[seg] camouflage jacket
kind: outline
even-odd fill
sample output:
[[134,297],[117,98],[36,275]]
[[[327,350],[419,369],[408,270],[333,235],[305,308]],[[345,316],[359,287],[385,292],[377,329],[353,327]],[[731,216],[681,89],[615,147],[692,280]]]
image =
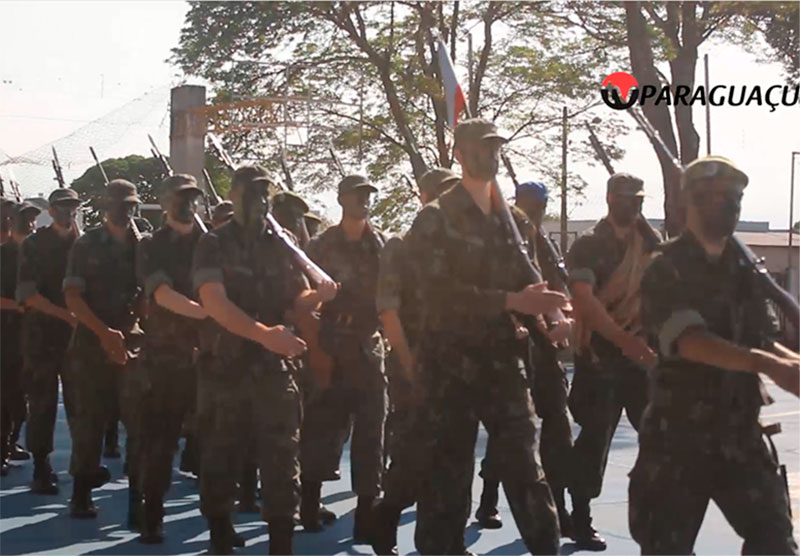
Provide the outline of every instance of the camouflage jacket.
[[[227,223],[201,236],[195,250],[192,268],[193,287],[196,292],[205,283],[219,283],[224,286],[228,299],[251,317],[269,326],[285,323],[285,312],[291,308],[298,295],[308,287],[308,283],[282,242],[268,227],[256,239],[248,239],[243,229],[234,219]],[[240,361],[250,363],[261,361],[272,368],[281,367],[280,356],[266,350],[259,344],[230,333],[210,317],[201,324],[199,341],[201,351],[225,362]]]
[[334,225],[315,237],[307,246],[307,254],[336,281],[341,284],[340,290],[333,300],[323,305],[321,312],[323,335],[330,326],[337,329],[348,329],[361,338],[370,338],[379,328],[376,305],[376,295],[380,254],[385,242],[384,234],[370,226],[358,241],[348,241],[339,225]]
[[63,281],[65,276],[70,249],[77,238],[73,235],[63,238],[50,226],[39,229],[24,240],[21,246],[19,257],[18,280],[16,290],[16,300],[21,303],[38,293],[55,305],[65,307],[63,288]]
[[136,321],[135,309],[140,290],[138,284],[135,264],[137,241],[131,230],[124,242],[117,241],[108,231],[104,225],[88,231],[75,241],[70,252],[63,285],[65,290],[69,287],[74,287],[79,290],[90,309],[108,326],[125,332],[131,330]]
[[405,240],[408,260],[415,268],[421,302],[426,312],[424,350],[460,351],[465,356],[483,360],[486,356],[503,359],[513,356],[516,342],[513,324],[505,308],[506,291],[519,291],[529,282],[516,248],[499,216],[493,213],[485,216],[463,185],[457,184],[433,202],[425,206],[416,218]]
[[[9,299],[15,299],[15,293],[17,281],[17,275],[19,251],[19,246],[14,240],[10,240],[0,246],[0,296]],[[22,319],[22,314],[16,311],[6,310],[0,311],[0,321],[4,330],[18,330]]]
[[706,442],[728,439],[749,431],[757,431],[759,410],[769,399],[758,376],[750,373],[732,372],[683,359],[676,352],[676,340],[689,328],[701,328],[738,345],[755,348],[766,348],[774,337],[776,326],[765,299],[752,280],[752,276],[728,246],[718,260],[710,258],[691,232],[684,232],[680,237],[663,245],[660,254],[649,264],[642,282],[642,322],[652,335],[658,338],[659,365],[650,373],[650,405],[640,431],[640,442],[660,442],[701,439]]
[[183,349],[190,349],[196,345],[198,321],[184,317],[158,305],[153,298],[155,292],[163,283],[190,299],[197,299],[192,284],[192,260],[195,247],[202,233],[196,228],[189,234],[181,235],[165,224],[150,236],[143,239],[139,246],[139,265],[140,279],[146,296],[151,300],[149,313],[145,326],[147,345],[172,346],[179,346]]

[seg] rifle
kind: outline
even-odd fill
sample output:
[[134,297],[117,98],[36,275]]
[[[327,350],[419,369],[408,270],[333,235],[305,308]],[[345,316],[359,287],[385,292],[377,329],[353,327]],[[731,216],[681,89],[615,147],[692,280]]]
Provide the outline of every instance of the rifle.
[[341,177],[347,176],[344,167],[341,162],[333,146],[332,141],[328,137],[328,149],[335,166]]
[[[163,171],[169,176],[174,175],[174,171],[166,156],[161,153],[151,135],[149,133],[148,138],[151,144],[151,152],[156,159],[161,163]],[[202,233],[207,233],[208,230],[199,214],[195,212],[194,215],[194,221]]]
[[[294,243],[280,224],[274,218],[268,211],[265,218],[278,239],[280,239],[287,249],[291,252],[301,269],[315,285],[325,282],[334,283],[333,279],[320,267],[315,263],[298,247]],[[210,140],[220,159],[232,173],[235,169],[233,160],[224,148],[218,137],[212,134],[208,134]]]
[[56,151],[54,147],[51,147],[53,156],[52,163],[53,168],[55,173],[55,178],[58,184],[59,188],[66,188],[65,182],[62,171],[62,168],[58,159]]
[[13,171],[11,167],[9,167],[9,181],[12,192],[16,199],[17,203],[22,203],[22,196],[19,187],[19,185],[15,178]]
[[[95,151],[91,145],[89,149],[95,162],[103,177],[106,188],[108,187],[110,181],[102,165],[97,156]],[[141,234],[132,216],[130,219],[130,226],[133,234],[137,242],[141,240],[142,238]]]
[[[569,284],[569,275],[563,258],[554,247],[552,243],[542,230],[541,227],[537,227],[537,232],[540,238],[541,242],[546,248],[546,252],[542,254],[548,262],[556,268],[557,272],[565,287]],[[519,183],[511,162],[507,155],[503,152],[501,159],[516,188]]]
[[402,175],[412,194],[421,202],[421,198],[420,194],[418,190],[414,185],[411,179],[406,174],[402,174]]
[[290,191],[295,191],[294,184],[290,170],[287,162],[285,150],[282,144],[279,143],[279,152],[280,164],[285,178],[285,182],[286,188]]
[[[791,322],[795,330],[800,329],[800,305],[788,292],[781,288],[769,273],[764,263],[764,259],[759,258],[733,233],[730,237],[730,243],[733,247],[738,258],[749,270],[756,283],[762,288],[766,296],[778,306]],[[676,158],[663,141],[658,132],[650,123],[638,107],[631,107],[627,111],[648,137],[652,144],[659,149],[666,156],[677,171],[682,175],[685,169],[682,163]]]

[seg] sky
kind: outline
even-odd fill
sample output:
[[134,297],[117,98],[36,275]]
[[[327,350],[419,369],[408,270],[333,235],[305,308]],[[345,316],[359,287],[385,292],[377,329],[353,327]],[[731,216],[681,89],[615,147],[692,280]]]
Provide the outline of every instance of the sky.
[[[167,103],[169,88],[184,81],[178,69],[166,61],[177,42],[189,4],[175,1],[98,2],[64,1],[52,2],[0,1],[0,53],[0,174],[7,176],[6,156],[20,156],[59,138],[91,136],[102,158],[133,153],[150,154],[145,133],[152,133],[165,150],[168,143],[169,123]],[[732,158],[751,178],[743,203],[742,220],[769,221],[774,230],[788,226],[791,152],[800,150],[800,106],[782,107],[771,113],[769,107],[712,107],[712,152]],[[764,63],[736,46],[706,44],[700,51],[697,80],[702,83],[702,54],[709,53],[712,84],[763,86],[781,83],[780,65]],[[645,215],[656,218],[663,216],[660,169],[654,152],[642,132],[634,130],[620,142],[627,154],[615,167],[641,176],[646,184]],[[584,199],[570,203],[570,218],[598,219],[605,213],[605,170],[600,166],[574,166],[590,184]],[[17,168],[17,177],[26,193],[34,194],[51,188],[48,165],[42,164],[38,173],[24,173],[24,168]],[[66,152],[65,173],[68,181],[77,177],[91,161],[83,146],[80,154]],[[115,144],[105,144],[106,131],[94,127],[84,128],[89,122],[113,112]],[[701,153],[705,153],[704,108],[696,105],[694,117],[701,140]],[[794,221],[800,219],[800,188],[795,196]],[[609,115],[610,108],[602,106],[588,117]],[[796,167],[796,182],[800,182],[800,155]],[[337,218],[335,206],[328,215]],[[597,75],[598,85],[606,75]],[[67,150],[71,141],[62,141]],[[139,98],[132,108],[128,103]]]

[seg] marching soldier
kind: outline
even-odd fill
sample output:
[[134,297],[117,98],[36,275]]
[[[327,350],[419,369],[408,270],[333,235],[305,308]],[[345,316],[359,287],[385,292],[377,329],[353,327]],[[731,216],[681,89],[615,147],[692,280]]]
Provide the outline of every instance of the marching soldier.
[[67,347],[77,319],[66,307],[62,288],[69,252],[78,235],[76,216],[81,203],[76,192],[68,188],[58,188],[51,193],[48,200],[52,224],[39,229],[25,240],[21,245],[16,297],[18,302],[27,308],[22,327],[22,346],[24,362],[23,379],[29,405],[29,415],[26,430],[26,445],[33,455],[34,467],[31,491],[36,494],[59,494],[48,455],[53,451],[53,441],[58,402],[59,378],[62,374]]
[[630,174],[617,172],[607,182],[608,215],[573,243],[567,257],[571,290],[576,312],[576,340],[575,371],[569,402],[570,411],[582,428],[573,446],[572,484],[569,489],[572,498],[574,539],[579,548],[604,551],[606,543],[591,526],[590,500],[600,495],[610,444],[623,410],[636,430],[647,400],[646,369],[655,362],[655,356],[642,335],[639,314],[640,295],[639,286],[643,272],[652,255],[653,245],[649,245],[640,226],[646,225],[641,214],[644,181]]
[[774,341],[775,327],[764,297],[730,242],[738,220],[747,176],[726,158],[710,156],[693,161],[687,168],[681,185],[687,202],[687,228],[678,238],[666,244],[647,270],[641,283],[643,324],[658,340],[658,365],[650,375],[650,399],[639,428],[639,455],[630,476],[629,511],[631,533],[644,554],[691,554],[710,499],[714,501],[743,541],[742,554],[797,554],[798,547],[793,537],[787,489],[774,455],[764,441],[765,429],[758,420],[761,406],[772,403],[759,376],[763,374],[787,391],[800,396],[800,357]]
[[319,231],[320,225],[322,224],[322,220],[319,216],[312,212],[307,212],[304,216],[305,221],[307,230],[308,230],[309,238],[314,238]]
[[[30,456],[16,445],[16,437],[26,414],[26,406],[23,385],[23,356],[21,346],[21,330],[24,308],[16,302],[15,294],[20,247],[24,240],[33,232],[36,218],[41,211],[37,206],[27,202],[20,204],[12,204],[4,203],[5,210],[11,209],[11,239],[0,245],[0,308],[0,326],[3,332],[0,336],[2,340],[0,366],[0,454],[3,475],[7,472],[7,460],[12,459],[26,459]],[[25,458],[14,455],[19,453],[25,454]]]
[[106,214],[103,225],[88,231],[75,242],[71,250],[63,286],[66,305],[79,321],[69,348],[63,374],[64,400],[72,442],[72,451],[69,470],[74,479],[69,515],[75,518],[94,518],[98,514],[90,492],[111,478],[107,470],[99,466],[105,429],[118,398],[128,437],[130,478],[128,524],[132,529],[136,527],[139,500],[136,488],[136,438],[135,421],[132,417],[138,377],[132,365],[136,336],[141,334],[136,321],[140,312],[138,287],[135,262],[138,236],[131,227],[133,214],[140,201],[134,184],[122,179],[114,179],[107,186],[101,205]]
[[242,433],[249,430],[254,435],[262,489],[262,516],[269,523],[270,554],[292,554],[293,516],[298,507],[300,408],[299,393],[286,358],[300,356],[305,349],[305,343],[284,327],[286,311],[307,312],[336,296],[336,286],[325,284],[312,291],[282,242],[266,225],[270,180],[263,168],[256,166],[242,166],[234,172],[230,197],[235,212],[232,220],[202,236],[194,252],[193,281],[203,307],[211,318],[205,321],[201,331],[197,410],[202,453],[200,482],[201,512],[209,521],[211,548],[215,553],[230,553],[238,540],[229,518],[235,504],[237,471],[241,468]]
[[567,305],[565,295],[545,289],[544,284],[530,285],[501,218],[494,209],[501,200],[493,199],[492,184],[498,169],[502,139],[493,123],[478,118],[460,122],[455,131],[455,155],[463,170],[462,180],[419,213],[405,241],[419,279],[422,305],[428,313],[418,341],[421,375],[430,410],[434,448],[426,484],[420,491],[415,541],[421,554],[455,554],[464,552],[463,536],[469,508],[464,503],[470,496],[474,464],[474,451],[479,419],[498,446],[497,473],[505,489],[524,543],[531,553],[555,554],[558,550],[558,522],[553,500],[539,462],[533,409],[520,359],[516,355],[517,330],[509,312],[533,315],[554,311]]
[[[424,443],[430,438],[426,431],[414,353],[424,311],[418,299],[418,281],[413,275],[413,266],[406,262],[403,238],[393,237],[387,241],[381,254],[377,288],[376,305],[391,351],[387,360],[387,373],[389,381],[390,417],[389,436],[386,440],[389,446],[390,464],[384,477],[384,492],[382,500],[376,505],[372,545],[377,554],[396,554],[396,533],[402,511],[416,502],[423,474],[427,470],[425,459],[431,447]],[[459,181],[459,176],[447,168],[435,168],[426,172],[419,180],[420,200],[425,206]]]
[[310,238],[310,233],[307,229],[305,215],[310,210],[304,199],[295,193],[290,191],[282,191],[275,194],[271,200],[273,216],[283,228],[289,231],[297,238],[298,244],[302,249],[305,249]]
[[307,251],[310,257],[342,286],[335,300],[322,306],[319,343],[334,360],[332,376],[318,377],[306,398],[301,444],[302,489],[301,518],[305,530],[316,531],[321,529],[319,510],[321,483],[336,478],[344,445],[350,435],[352,420],[352,437],[351,452],[353,489],[358,496],[353,537],[356,542],[366,542],[373,501],[380,494],[383,468],[383,438],[387,404],[383,357],[383,345],[375,303],[379,256],[384,243],[384,236],[368,223],[368,209],[371,195],[378,190],[364,176],[348,175],[338,183],[338,199],[343,211],[341,223],[329,228],[309,243]]
[[192,256],[202,231],[193,224],[202,193],[193,177],[185,174],[176,174],[165,179],[158,191],[159,202],[166,213],[166,223],[140,244],[140,272],[145,294],[150,300],[151,309],[146,324],[146,333],[137,371],[141,375],[144,383],[140,406],[139,489],[144,498],[140,541],[149,544],[163,542],[163,500],[171,482],[172,462],[184,419],[193,406],[197,390],[197,380],[193,362],[194,349],[197,345],[198,323],[208,315],[195,299],[191,281]]

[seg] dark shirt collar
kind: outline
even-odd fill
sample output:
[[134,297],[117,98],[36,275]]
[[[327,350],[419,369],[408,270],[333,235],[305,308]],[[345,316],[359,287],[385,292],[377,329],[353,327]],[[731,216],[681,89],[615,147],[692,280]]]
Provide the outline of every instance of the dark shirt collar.
[[685,246],[688,255],[692,260],[712,265],[726,263],[730,260],[733,255],[733,251],[731,247],[731,241],[729,238],[720,256],[715,256],[708,253],[704,248],[693,232],[687,229],[681,233],[678,240]]

